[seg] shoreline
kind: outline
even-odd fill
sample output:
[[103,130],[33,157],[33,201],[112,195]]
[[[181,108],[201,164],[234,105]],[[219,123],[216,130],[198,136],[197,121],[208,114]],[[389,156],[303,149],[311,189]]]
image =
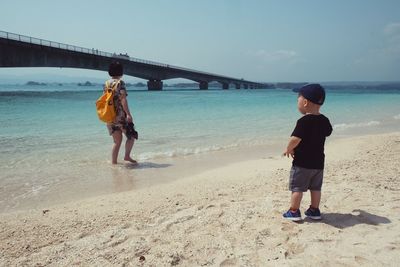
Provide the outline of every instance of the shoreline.
[[[358,265],[369,264],[389,265],[400,260],[400,201],[398,194],[400,190],[400,132],[362,136],[331,140],[326,147],[326,166],[321,208],[323,218],[321,222],[304,221],[300,224],[284,221],[281,214],[288,208],[290,192],[286,189],[291,160],[279,157],[269,157],[239,162],[196,174],[186,178],[146,188],[56,205],[44,210],[38,209],[2,214],[0,221],[0,265],[83,265],[125,265],[130,266],[201,265],[240,266],[281,264],[290,265]],[[309,198],[305,193],[302,204],[302,212],[308,207]]]

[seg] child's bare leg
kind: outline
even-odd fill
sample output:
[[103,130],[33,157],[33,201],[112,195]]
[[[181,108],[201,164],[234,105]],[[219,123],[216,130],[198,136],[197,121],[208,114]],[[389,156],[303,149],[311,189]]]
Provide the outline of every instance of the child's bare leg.
[[134,144],[134,140],[132,137],[131,139],[127,139],[126,143],[125,144],[125,155],[124,160],[127,161],[134,163],[136,163],[136,161],[131,158],[130,155],[131,152]]
[[300,204],[302,199],[303,193],[304,192],[292,192],[291,197],[291,205],[290,209],[293,211],[294,211],[300,208]]
[[311,207],[317,209],[319,209],[319,207],[321,196],[321,191],[310,191],[311,199]]
[[112,164],[117,164],[117,160],[119,151],[122,141],[122,132],[120,131],[115,131],[112,135],[114,142],[112,149]]

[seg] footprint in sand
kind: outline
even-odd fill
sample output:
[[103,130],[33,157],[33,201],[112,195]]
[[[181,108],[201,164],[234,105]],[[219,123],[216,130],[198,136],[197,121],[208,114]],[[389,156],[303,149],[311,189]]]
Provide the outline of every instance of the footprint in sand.
[[230,258],[226,259],[220,263],[220,266],[223,267],[234,266],[238,266],[238,262],[236,258],[228,259]]
[[288,246],[288,248],[285,253],[285,258],[291,258],[289,257],[294,256],[304,252],[305,248],[305,246],[301,244],[293,243],[289,243]]
[[113,242],[108,246],[110,247],[115,247],[127,241],[129,238],[128,236],[125,236]]
[[359,256],[355,256],[355,261],[359,264],[367,264],[369,262],[366,258]]
[[256,246],[259,248],[264,247],[265,244],[264,243],[261,236],[257,235],[259,236],[256,236],[255,241]]
[[264,229],[260,231],[259,234],[264,237],[267,237],[271,235],[271,231],[268,229]]
[[289,223],[285,222],[285,223],[281,228],[281,230],[285,232],[290,231],[292,231],[295,227],[296,225],[292,223]]
[[161,224],[165,225],[165,229],[163,230],[167,231],[174,225],[183,223],[194,219],[195,217],[196,212],[197,208],[195,207],[190,208],[181,210],[175,214],[174,213],[173,217],[168,220],[166,220]]

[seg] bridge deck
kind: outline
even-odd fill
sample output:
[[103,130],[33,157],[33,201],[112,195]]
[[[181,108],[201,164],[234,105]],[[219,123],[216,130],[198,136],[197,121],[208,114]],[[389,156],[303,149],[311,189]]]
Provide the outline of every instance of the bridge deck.
[[199,82],[200,89],[208,89],[208,82],[215,81],[221,83],[224,89],[228,89],[230,84],[234,84],[238,89],[242,86],[245,88],[262,88],[264,84],[195,70],[147,60],[131,57],[126,54],[118,53],[120,54],[106,52],[57,42],[1,31],[0,32],[0,67],[62,67],[79,68],[101,70],[106,71],[111,62],[117,60],[121,62],[124,66],[124,74],[148,80],[148,85],[149,89],[158,90],[162,90],[162,80],[177,78],[183,78]]

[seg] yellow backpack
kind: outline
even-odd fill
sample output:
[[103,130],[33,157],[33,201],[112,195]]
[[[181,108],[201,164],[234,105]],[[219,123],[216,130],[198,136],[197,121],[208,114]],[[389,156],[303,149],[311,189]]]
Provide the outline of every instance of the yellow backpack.
[[117,88],[118,88],[120,82],[119,80],[112,85],[114,86],[111,86],[110,82],[106,81],[105,85],[105,89],[103,94],[96,102],[96,107],[98,116],[101,121],[108,123],[112,123],[114,120],[116,116],[116,110],[114,100],[114,93]]

